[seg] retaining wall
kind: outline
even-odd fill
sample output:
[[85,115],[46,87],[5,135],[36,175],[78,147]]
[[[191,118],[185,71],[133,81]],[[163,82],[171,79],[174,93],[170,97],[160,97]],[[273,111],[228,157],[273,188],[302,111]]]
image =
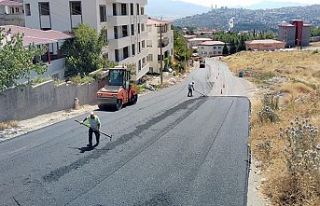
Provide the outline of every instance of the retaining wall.
[[79,99],[81,105],[86,104],[96,104],[96,93],[101,86],[102,86],[101,82],[97,82],[90,84],[80,85],[66,84],[64,83],[58,86],[55,85],[53,81],[51,81],[35,86],[21,86],[7,90],[0,94],[0,121],[17,120],[21,120],[25,119],[32,118],[39,115],[63,110],[72,108],[74,104],[74,99],[77,98]]

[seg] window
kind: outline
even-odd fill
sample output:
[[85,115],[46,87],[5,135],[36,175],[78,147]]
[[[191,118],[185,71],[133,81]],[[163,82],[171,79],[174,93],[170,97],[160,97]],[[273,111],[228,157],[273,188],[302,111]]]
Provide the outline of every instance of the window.
[[153,54],[149,54],[147,58],[148,63],[149,62],[152,62],[153,60]]
[[113,5],[113,16],[117,16],[117,6],[114,2]]
[[145,40],[143,40],[142,43],[142,48],[145,48]]
[[137,15],[140,15],[140,6],[141,5],[137,4]]
[[121,4],[121,15],[127,15],[127,4]]
[[141,31],[144,32],[145,30],[145,24],[141,24]]
[[136,52],[135,45],[136,44],[132,44],[132,48],[131,46],[132,50],[132,56],[134,56]]
[[128,27],[129,26],[126,25],[122,26],[122,35],[123,37],[127,37],[128,35]]
[[77,1],[71,1],[70,4],[70,9],[71,15],[82,15],[82,11],[81,2]]
[[119,52],[119,51],[117,48],[115,51],[115,61],[118,62],[120,61]]
[[25,4],[26,16],[31,16],[31,11],[30,4]]
[[138,67],[138,71],[141,71],[142,67],[141,62],[141,60],[139,60]]
[[147,40],[147,47],[150,48],[152,47],[152,40]]
[[15,12],[18,13],[19,13],[19,8],[15,8]]
[[106,22],[107,21],[106,10],[106,6],[104,5],[100,5],[100,22]]
[[40,15],[46,15],[46,16],[50,15],[50,11],[49,2],[39,2],[39,11]]
[[140,23],[138,23],[138,34],[140,34]]
[[118,27],[116,26],[114,26],[114,38],[117,39],[119,38],[118,33]]
[[134,15],[134,4],[132,2],[130,5],[130,14],[133,15]]
[[129,47],[124,47],[123,50],[123,58],[125,59],[129,57]]
[[144,7],[141,7],[141,15],[144,15]]
[[131,24],[131,34],[132,36],[135,35],[134,26],[134,24]]
[[138,53],[142,52],[141,51],[141,42],[139,42],[138,45]]

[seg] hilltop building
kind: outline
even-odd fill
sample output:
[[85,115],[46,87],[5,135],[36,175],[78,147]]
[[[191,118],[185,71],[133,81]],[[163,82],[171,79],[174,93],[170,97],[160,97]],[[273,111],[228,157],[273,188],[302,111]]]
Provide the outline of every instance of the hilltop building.
[[286,42],[286,47],[290,47],[289,48],[297,46],[308,46],[310,41],[311,31],[311,24],[306,24],[301,20],[293,20],[291,23],[283,22],[277,26],[279,26],[279,40],[282,41]]

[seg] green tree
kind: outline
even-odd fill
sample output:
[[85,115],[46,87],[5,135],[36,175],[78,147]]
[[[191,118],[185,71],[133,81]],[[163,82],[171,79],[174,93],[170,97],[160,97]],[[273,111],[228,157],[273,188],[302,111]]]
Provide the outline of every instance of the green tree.
[[30,73],[34,71],[39,75],[43,74],[47,69],[47,65],[40,60],[40,56],[44,54],[47,48],[39,48],[34,45],[30,45],[26,48],[23,44],[23,35],[21,34],[11,35],[10,38],[8,32],[1,28],[0,33],[0,92],[6,89],[19,84],[17,80],[24,78],[30,79]]
[[320,36],[320,27],[312,27],[311,30],[311,36]]
[[187,41],[180,32],[176,31],[174,31],[174,50],[175,58],[179,61],[184,61],[188,60],[191,56],[192,55],[191,51],[188,47],[188,45]]
[[228,55],[229,53],[229,52],[226,42],[223,48],[223,55]]
[[87,25],[82,24],[74,30],[74,38],[70,41],[66,41],[62,49],[66,56],[66,66],[67,68],[65,74],[67,77],[76,75],[81,74],[79,75],[84,76],[91,72],[92,72],[105,66],[106,62],[102,55],[102,49],[106,44],[106,38],[104,34],[107,33],[102,31],[100,35],[97,34],[96,30],[95,30]]
[[230,51],[229,49],[230,54],[232,54],[236,53],[237,48],[236,47],[234,40],[232,40],[230,44]]

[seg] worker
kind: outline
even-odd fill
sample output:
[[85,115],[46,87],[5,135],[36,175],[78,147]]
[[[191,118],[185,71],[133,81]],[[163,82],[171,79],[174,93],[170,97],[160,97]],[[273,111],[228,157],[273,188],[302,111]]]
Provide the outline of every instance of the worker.
[[89,127],[89,144],[86,146],[91,147],[92,147],[92,136],[94,132],[96,138],[96,142],[95,146],[97,146],[99,145],[100,135],[100,128],[101,124],[100,120],[98,116],[93,113],[95,112],[91,112],[90,115],[85,118],[82,122],[84,124]]
[[188,84],[188,97],[192,97],[193,95],[193,91],[195,90],[194,87],[195,83],[193,80],[192,82]]

